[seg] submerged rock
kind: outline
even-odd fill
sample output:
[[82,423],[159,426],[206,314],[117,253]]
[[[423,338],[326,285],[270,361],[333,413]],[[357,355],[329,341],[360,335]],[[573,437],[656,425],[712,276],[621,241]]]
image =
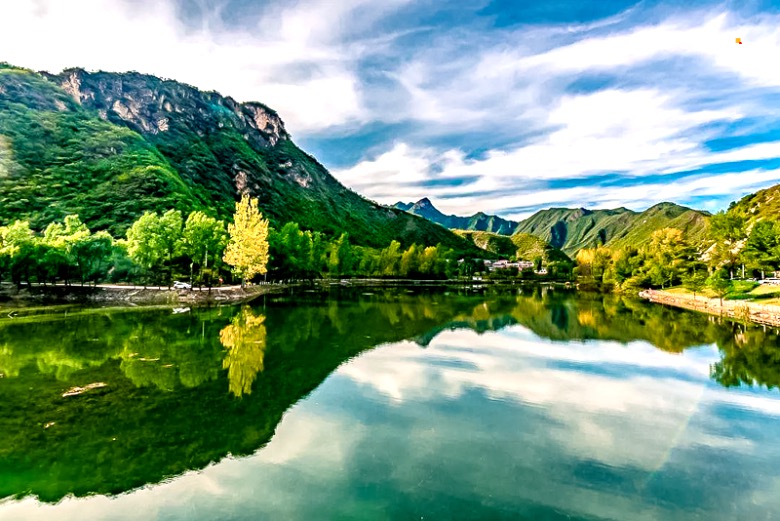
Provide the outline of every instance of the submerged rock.
[[108,384],[101,382],[95,382],[87,385],[83,387],[74,387],[70,389],[63,393],[62,397],[76,396],[93,389],[106,387]]

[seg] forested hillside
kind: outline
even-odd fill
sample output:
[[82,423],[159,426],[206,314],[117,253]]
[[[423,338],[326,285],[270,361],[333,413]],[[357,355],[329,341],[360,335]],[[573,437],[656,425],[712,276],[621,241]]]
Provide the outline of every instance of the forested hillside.
[[404,246],[441,244],[462,253],[474,252],[474,246],[441,227],[397,209],[380,206],[343,187],[320,163],[294,145],[279,115],[261,103],[240,103],[214,92],[203,92],[185,84],[141,74],[90,73],[80,69],[67,70],[58,75],[46,75],[4,64],[0,68],[0,225],[19,219],[29,220],[34,229],[42,230],[47,224],[75,213],[92,229],[105,229],[119,236],[145,211],[199,210],[221,219],[229,218],[235,202],[243,193],[258,199],[264,215],[277,227],[294,220],[306,228],[335,237],[347,231],[355,244],[385,248],[394,239]]
[[542,238],[571,256],[581,249],[605,245],[618,248],[629,245],[638,246],[649,243],[653,232],[665,228],[678,228],[690,239],[696,241],[704,238],[709,218],[708,214],[671,203],[661,203],[639,213],[623,208],[608,210],[594,210],[558,208],[543,210],[520,222],[516,230],[519,233],[529,233]]
[[480,248],[504,257],[511,259],[532,261],[539,258],[546,264],[554,262],[571,262],[568,256],[558,249],[536,236],[520,233],[509,236],[480,231],[456,230],[457,234],[470,240]]

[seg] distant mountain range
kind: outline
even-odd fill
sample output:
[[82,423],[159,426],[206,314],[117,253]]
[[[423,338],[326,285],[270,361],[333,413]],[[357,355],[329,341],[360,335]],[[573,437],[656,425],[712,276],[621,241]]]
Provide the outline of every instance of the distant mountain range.
[[506,235],[511,235],[519,223],[507,220],[497,216],[485,214],[481,212],[475,214],[469,217],[464,217],[452,215],[447,215],[436,209],[428,198],[424,198],[414,203],[397,202],[394,207],[437,223],[449,229],[479,231],[483,231]]
[[[434,207],[429,199],[425,198],[415,203],[397,203],[395,207],[425,218],[451,229],[460,230],[490,232],[503,235],[528,234],[544,240],[551,246],[561,250],[568,255],[574,255],[581,248],[603,245],[618,247],[629,245],[640,245],[650,239],[653,231],[667,227],[679,228],[690,239],[696,241],[704,238],[709,220],[709,213],[692,209],[672,203],[660,203],[642,212],[637,212],[624,208],[600,210],[557,208],[542,210],[524,220],[517,222],[479,212],[470,217],[462,217],[444,214]],[[775,201],[770,195],[762,197],[769,200],[769,211],[780,204],[780,193]]]

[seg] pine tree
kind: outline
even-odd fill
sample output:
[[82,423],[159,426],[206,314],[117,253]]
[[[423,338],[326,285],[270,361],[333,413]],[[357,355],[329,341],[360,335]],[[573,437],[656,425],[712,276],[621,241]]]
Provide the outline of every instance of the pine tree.
[[233,223],[228,225],[228,231],[230,238],[224,256],[224,262],[233,267],[233,272],[242,279],[242,288],[247,280],[258,274],[266,274],[269,257],[268,234],[268,221],[264,219],[258,208],[258,201],[245,195],[236,205]]

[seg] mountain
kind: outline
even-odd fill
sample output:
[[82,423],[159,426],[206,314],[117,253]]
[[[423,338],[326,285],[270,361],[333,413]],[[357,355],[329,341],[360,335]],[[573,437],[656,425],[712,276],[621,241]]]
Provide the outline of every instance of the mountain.
[[[640,245],[648,241],[655,230],[667,227],[679,228],[692,241],[704,240],[708,224],[709,214],[672,203],[660,203],[642,212],[636,212],[625,208],[589,210],[582,208],[552,208],[540,211],[525,220],[516,222],[480,213],[467,217],[447,215],[436,209],[427,197],[415,203],[396,202],[395,208],[420,216],[453,230],[470,239],[480,247],[501,255],[512,255],[517,246],[510,241],[503,241],[498,237],[476,234],[466,235],[463,231],[487,232],[507,236],[517,234],[521,237],[533,236],[570,256],[582,248],[604,245],[612,247],[623,247],[629,245]],[[773,193],[771,188],[746,198],[738,204],[746,211],[769,213],[780,212],[780,185]]]
[[660,203],[636,215],[629,228],[623,233],[618,233],[608,242],[608,246],[619,248],[632,245],[639,245],[648,242],[653,232],[659,229],[669,227],[681,230],[689,241],[695,243],[704,241],[708,227],[709,214],[671,203]]
[[767,188],[756,192],[756,193],[745,196],[740,200],[733,203],[729,208],[728,212],[747,218],[750,221],[767,218],[776,219],[780,216],[780,184]]
[[465,230],[456,230],[455,233],[470,240],[478,247],[504,257],[514,257],[519,260],[533,261],[536,257],[541,257],[545,263],[552,262],[571,262],[568,256],[542,239],[533,235],[522,233],[518,233],[511,236],[501,235],[489,232]]
[[609,210],[597,210],[558,208],[545,209],[518,223],[516,233],[527,233],[541,238],[570,255],[576,253],[579,249],[597,244],[606,244],[617,234],[628,229],[635,213],[624,208]]
[[395,238],[405,246],[414,243],[432,245],[440,243],[462,252],[475,252],[473,245],[443,228],[406,212],[374,204],[341,185],[322,165],[295,145],[278,114],[259,102],[241,103],[215,92],[203,92],[186,84],[137,73],[88,72],[72,68],[54,76],[0,63],[0,225],[16,219],[29,219],[36,229],[75,212],[93,229],[107,229],[120,236],[143,211],[162,211],[173,208],[187,212],[197,208],[224,219],[231,217],[235,200],[245,193],[258,198],[262,211],[275,227],[294,220],[306,228],[335,235],[347,231],[354,243],[382,248]]
[[395,208],[420,216],[437,223],[449,229],[456,230],[465,230],[484,231],[506,235],[511,235],[515,230],[517,223],[497,216],[489,215],[480,212],[468,217],[464,217],[452,215],[447,215],[436,209],[428,198],[424,198],[415,203],[407,203],[399,202],[394,205]]
[[696,241],[704,238],[708,224],[709,214],[671,203],[660,203],[640,213],[623,208],[607,210],[597,210],[557,208],[540,211],[519,223],[516,229],[516,233],[527,233],[540,237],[569,255],[573,255],[581,248],[603,245],[618,247],[629,245],[640,245],[648,241],[653,231],[667,227],[680,228],[689,239]]

